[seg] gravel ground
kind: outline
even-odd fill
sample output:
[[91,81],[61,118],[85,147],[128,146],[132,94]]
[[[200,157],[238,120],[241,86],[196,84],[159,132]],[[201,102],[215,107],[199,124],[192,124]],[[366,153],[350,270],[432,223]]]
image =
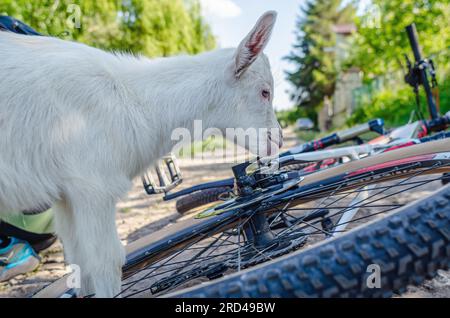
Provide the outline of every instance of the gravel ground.
[[[175,202],[164,202],[160,195],[150,197],[144,193],[140,179],[136,179],[133,188],[129,193],[126,199],[118,204],[116,221],[120,238],[126,244],[170,224],[177,222],[180,216],[175,209]],[[64,275],[67,271],[64,265],[64,260],[61,243],[58,241],[49,249],[41,253],[42,262],[39,268],[33,272],[25,275],[21,275],[5,283],[0,283],[0,297],[27,297],[51,282]],[[232,176],[230,168],[234,163],[218,163],[210,157],[206,160],[194,159],[180,159],[179,163],[183,174],[183,183],[179,188],[187,187],[191,185]],[[406,293],[395,297],[450,297],[450,271],[440,271],[435,279],[426,282],[419,287],[410,287]],[[295,144],[295,139],[292,133],[287,132],[285,146],[290,147]],[[421,197],[424,193],[414,193]],[[237,158],[239,162],[244,158]]]

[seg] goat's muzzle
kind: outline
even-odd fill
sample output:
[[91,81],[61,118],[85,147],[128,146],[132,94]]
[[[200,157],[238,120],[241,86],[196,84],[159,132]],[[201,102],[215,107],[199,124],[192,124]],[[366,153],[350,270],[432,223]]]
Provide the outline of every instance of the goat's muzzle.
[[[282,131],[281,129],[277,129],[278,133],[277,135],[272,134],[272,131],[269,131],[267,137],[269,142],[268,143],[268,155],[270,156],[275,154],[282,148],[283,144],[283,136]],[[277,145],[277,149],[272,149],[272,145]]]

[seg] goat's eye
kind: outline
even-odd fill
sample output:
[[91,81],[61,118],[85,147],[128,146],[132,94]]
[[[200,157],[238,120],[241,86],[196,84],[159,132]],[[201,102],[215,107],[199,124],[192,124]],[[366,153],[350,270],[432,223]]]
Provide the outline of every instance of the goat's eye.
[[263,98],[268,99],[270,99],[270,91],[268,90],[262,90],[262,94],[261,92]]

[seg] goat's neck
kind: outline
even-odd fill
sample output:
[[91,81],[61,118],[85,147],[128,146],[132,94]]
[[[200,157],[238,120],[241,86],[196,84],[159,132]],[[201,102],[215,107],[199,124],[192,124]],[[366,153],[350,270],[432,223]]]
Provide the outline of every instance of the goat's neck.
[[187,129],[194,138],[194,120],[202,120],[203,129],[214,125],[221,120],[212,118],[210,110],[223,103],[223,93],[224,63],[220,63],[217,58],[207,59],[203,61],[201,57],[182,57],[164,60],[154,63],[143,61],[141,66],[130,71],[128,79],[130,89],[138,103],[138,107],[142,110],[141,117],[136,119],[140,125],[138,141],[139,155],[144,166],[169,152],[177,141],[172,140],[172,135],[175,129]]

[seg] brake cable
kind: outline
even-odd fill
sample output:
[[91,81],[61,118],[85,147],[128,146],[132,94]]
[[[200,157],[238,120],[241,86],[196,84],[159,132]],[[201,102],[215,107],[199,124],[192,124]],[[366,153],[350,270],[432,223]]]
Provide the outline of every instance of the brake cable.
[[440,111],[440,98],[439,89],[436,77],[436,72],[433,60],[431,59],[429,59],[429,63],[430,67],[429,70],[431,78],[431,83],[432,93],[436,103],[436,106],[439,113]]
[[424,120],[425,118],[422,111],[421,107],[420,98],[419,88],[420,84],[420,76],[418,67],[415,65],[413,66],[407,54],[404,54],[407,66],[407,72],[404,78],[406,83],[413,87],[413,91],[415,95],[416,105],[416,110],[415,115],[417,115],[419,121],[420,120]]

